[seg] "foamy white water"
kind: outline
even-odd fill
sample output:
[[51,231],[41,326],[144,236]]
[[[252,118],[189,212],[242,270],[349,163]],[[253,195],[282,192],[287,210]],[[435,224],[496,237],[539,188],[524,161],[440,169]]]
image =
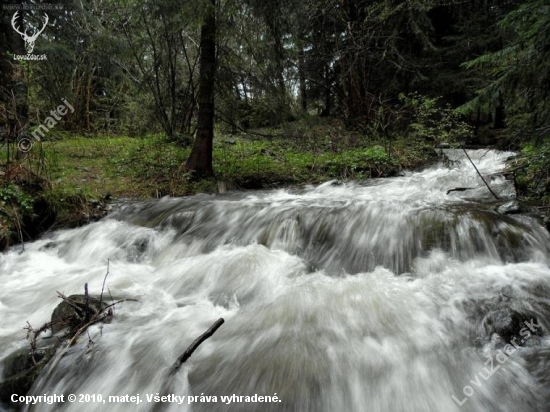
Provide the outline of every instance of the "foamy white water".
[[[394,411],[549,411],[550,391],[544,378],[550,371],[550,236],[533,216],[497,214],[490,194],[467,160],[452,152],[458,162],[451,168],[440,166],[394,178],[336,185],[334,181],[315,187],[152,201],[126,205],[104,220],[79,229],[56,232],[43,239],[0,255],[0,364],[12,352],[25,345],[25,321],[37,326],[48,321],[59,300],[56,290],[69,294],[82,293],[86,281],[92,293],[100,293],[109,258],[111,270],[106,282],[112,295],[140,299],[118,305],[113,323],[90,328],[93,350],[87,350],[88,336],[82,336],[53,369],[43,371],[30,394],[62,394],[141,395],[141,405],[72,403],[34,405],[30,411],[154,410],[156,404],[147,402],[144,396],[166,390],[177,395],[216,395],[218,403],[168,404],[156,405],[160,410],[209,411]],[[491,333],[490,323],[506,317],[537,320],[543,336],[532,336],[503,363],[487,380],[477,377],[506,342]],[[513,186],[502,177],[488,177],[502,168],[509,153],[474,151],[469,153],[500,197],[513,198]],[[221,316],[227,322],[202,345],[165,388],[167,371],[187,346]],[[276,395],[281,403],[221,403],[221,395]],[[445,193],[454,187],[473,187],[468,191]],[[465,385],[474,391],[469,397],[464,394]]]

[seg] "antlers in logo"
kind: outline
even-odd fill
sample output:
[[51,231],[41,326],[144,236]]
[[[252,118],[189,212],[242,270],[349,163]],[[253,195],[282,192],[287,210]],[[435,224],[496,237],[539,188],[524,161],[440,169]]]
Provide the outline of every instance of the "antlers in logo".
[[38,30],[33,28],[33,32],[31,36],[27,35],[27,30],[22,33],[16,25],[16,21],[18,13],[18,10],[14,14],[11,22],[14,29],[17,33],[21,35],[21,36],[25,42],[25,47],[28,54],[32,53],[34,48],[35,42],[39,35],[43,32],[46,27],[48,23],[49,19],[48,15],[46,13],[43,21],[44,25],[43,25],[42,29]]

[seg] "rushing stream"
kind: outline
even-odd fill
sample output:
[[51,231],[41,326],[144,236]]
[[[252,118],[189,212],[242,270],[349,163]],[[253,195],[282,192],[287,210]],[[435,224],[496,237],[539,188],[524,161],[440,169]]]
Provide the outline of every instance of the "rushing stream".
[[[534,216],[497,214],[494,200],[468,161],[452,151],[449,155],[456,162],[393,178],[341,184],[335,182],[299,189],[209,195],[125,204],[103,220],[78,229],[54,232],[45,238],[0,255],[0,377],[3,358],[27,344],[23,328],[28,320],[35,328],[48,321],[59,300],[56,290],[69,294],[82,293],[86,281],[92,293],[99,294],[110,260],[106,287],[113,296],[138,299],[117,305],[112,323],[92,326],[53,368],[45,368],[29,394],[62,394],[141,395],[141,404],[39,403],[29,408],[38,411],[77,411],[122,410],[351,412],[550,411],[550,236]],[[472,150],[472,158],[500,198],[513,198],[513,184],[497,173],[511,154]],[[178,373],[167,379],[167,371],[189,344],[221,316],[226,323],[191,356]],[[217,396],[217,402],[150,403],[145,395],[165,394]],[[276,396],[280,403],[221,402],[221,395]],[[457,186],[474,189],[446,193]],[[505,346],[515,335],[517,346]],[[527,320],[533,333],[522,327]]]

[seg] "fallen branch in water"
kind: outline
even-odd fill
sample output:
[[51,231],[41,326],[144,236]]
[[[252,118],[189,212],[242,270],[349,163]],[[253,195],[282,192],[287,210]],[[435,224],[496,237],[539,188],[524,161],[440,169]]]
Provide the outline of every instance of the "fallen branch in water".
[[110,261],[108,258],[107,263],[107,271],[104,277],[103,281],[102,288],[100,296],[100,305],[102,304],[103,296],[105,285],[106,279],[110,272]]
[[97,317],[94,316],[94,318],[77,330],[71,339],[66,346],[67,348],[71,346],[75,343],[77,339],[82,333],[82,332],[86,331],[88,327],[93,325],[94,324],[104,320],[109,317],[110,317],[111,313],[112,312],[109,312],[101,316]]
[[74,301],[62,293],[58,291],[56,291],[56,292],[61,299],[75,310],[75,315],[77,315],[80,319],[81,317],[78,312],[83,313],[84,310]]
[[495,199],[500,200],[499,198],[489,185],[485,180],[472,160],[468,154],[465,148],[462,148],[463,151],[470,162],[476,171],[479,176],[482,180],[490,192],[495,198]]
[[446,194],[448,195],[450,193],[456,191],[460,191],[460,192],[473,189],[475,188],[463,187],[458,187],[456,188],[455,188],[447,190]]
[[27,326],[22,329],[27,330],[27,339],[29,339],[29,343],[31,348],[30,356],[32,360],[34,365],[37,366],[37,362],[35,358],[35,354],[37,349],[37,339],[40,334],[45,331],[51,328],[51,322],[46,323],[38,329],[34,329],[27,320]]
[[[170,368],[165,375],[162,383],[160,386],[160,392],[161,396],[167,395],[173,392],[172,384],[174,376],[178,371],[182,364],[186,362],[193,353],[203,342],[214,334],[224,322],[224,318],[220,318],[205,332],[196,339],[190,345],[177,360],[173,367]],[[163,410],[160,403],[156,403],[153,408],[153,412],[159,412]]]
[[85,291],[85,306],[84,310],[85,314],[85,322],[89,322],[90,320],[90,306],[89,302],[90,302],[88,290],[88,283],[85,283],[84,287]]
[[191,344],[185,351],[178,359],[175,364],[173,371],[177,371],[181,366],[182,364],[186,362],[193,353],[203,342],[214,334],[224,322],[224,318],[220,318],[205,332],[191,343]]

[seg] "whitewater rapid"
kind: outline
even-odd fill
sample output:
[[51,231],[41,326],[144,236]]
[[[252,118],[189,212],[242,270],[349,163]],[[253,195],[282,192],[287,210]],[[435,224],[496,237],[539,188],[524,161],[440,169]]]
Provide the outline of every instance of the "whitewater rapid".
[[[29,411],[165,410],[192,411],[368,411],[372,412],[429,411],[550,411],[550,391],[546,377],[550,371],[550,235],[533,215],[499,215],[496,203],[468,160],[451,151],[452,166],[442,164],[393,178],[347,183],[333,182],[302,188],[164,199],[123,204],[107,218],[78,229],[56,231],[33,243],[14,247],[0,257],[0,377],[7,355],[28,345],[23,328],[27,321],[35,327],[47,322],[59,301],[56,290],[67,295],[81,293],[86,282],[91,293],[99,294],[109,265],[106,283],[111,296],[136,299],[118,305],[112,323],[92,326],[52,369],[45,368],[29,395],[62,394],[140,395],[143,403],[37,403]],[[532,335],[500,364],[496,357],[506,342],[491,333],[487,321],[507,313],[522,314],[540,324],[540,336]],[[510,153],[481,150],[468,153],[501,199],[514,198],[513,184],[500,174]],[[165,392],[177,396],[277,396],[278,402],[174,402],[158,403],[146,401],[146,395]],[[194,353],[177,374],[167,381],[167,372],[187,346],[221,316],[226,323]],[[486,379],[477,377],[492,357],[498,369]],[[447,194],[447,190],[458,187],[474,188]]]

